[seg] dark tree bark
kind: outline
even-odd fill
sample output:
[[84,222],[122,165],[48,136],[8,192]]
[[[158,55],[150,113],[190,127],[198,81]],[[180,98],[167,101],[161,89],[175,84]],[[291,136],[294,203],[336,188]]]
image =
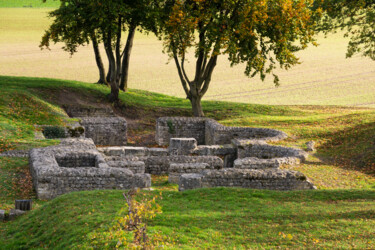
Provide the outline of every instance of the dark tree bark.
[[[185,59],[186,58],[182,57],[180,62],[176,53],[174,53],[174,58],[175,62],[181,82],[187,97],[191,101],[193,116],[198,117],[204,117],[204,113],[201,104],[201,100],[207,91],[210,84],[213,71],[216,66],[217,60],[217,55],[213,52],[207,64],[207,55],[204,51],[200,51],[197,59],[196,66],[195,77],[193,81],[190,81],[187,75],[184,67]],[[204,37],[201,38],[204,39]]]
[[124,49],[123,56],[121,72],[120,87],[120,89],[124,91],[125,93],[128,89],[128,78],[129,64],[131,52],[133,45],[134,37],[136,29],[136,27],[135,25],[131,25],[129,29],[129,33],[127,39],[126,45]]
[[95,56],[96,63],[99,71],[99,79],[97,83],[102,84],[107,84],[106,78],[105,75],[105,71],[99,48],[97,39],[95,35],[93,34],[91,37],[92,42]]
[[121,36],[122,32],[121,28],[122,26],[121,21],[122,23],[122,19],[120,16],[118,22],[117,27],[116,42],[115,46],[116,64],[116,74],[115,79],[117,86],[119,82],[121,77],[121,56],[122,56],[120,51],[121,49]]
[[[115,57],[112,50],[112,42],[111,38],[112,38],[111,32],[108,32],[104,40],[104,45],[106,53],[108,58],[109,66],[109,71],[107,75],[107,79],[109,78],[108,82],[111,88],[111,92],[109,96],[109,100],[112,102],[117,103],[119,100],[119,87],[116,81],[116,62]],[[103,34],[105,34],[104,31]]]

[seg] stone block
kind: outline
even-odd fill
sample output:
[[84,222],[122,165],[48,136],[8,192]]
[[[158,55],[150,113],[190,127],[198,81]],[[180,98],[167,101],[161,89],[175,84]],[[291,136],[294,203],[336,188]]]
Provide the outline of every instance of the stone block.
[[16,209],[12,209],[9,211],[9,215],[8,220],[10,221],[14,220],[18,217],[26,213],[26,211],[24,211]]
[[5,210],[0,210],[0,222],[5,220]]
[[197,147],[197,142],[195,138],[171,138],[170,141],[169,147],[168,149],[169,155],[188,155],[194,152],[194,151]]
[[202,186],[202,177],[204,177],[200,174],[184,174],[180,176],[179,181],[179,191],[183,191],[192,189],[201,188]]
[[126,147],[122,147],[124,148],[124,152],[125,156],[145,156],[146,154],[146,148],[144,147],[136,147],[124,146]]
[[199,173],[206,169],[208,169],[211,167],[206,163],[181,163],[177,164],[175,163],[171,163],[169,169],[169,174],[168,181],[171,183],[179,184],[179,179],[182,174],[191,173]]

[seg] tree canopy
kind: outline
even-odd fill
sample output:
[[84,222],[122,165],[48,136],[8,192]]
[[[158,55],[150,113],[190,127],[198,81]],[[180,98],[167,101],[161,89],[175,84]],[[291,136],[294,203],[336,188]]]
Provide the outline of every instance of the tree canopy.
[[346,56],[351,58],[354,54],[359,53],[372,59],[375,60],[375,41],[374,37],[375,31],[375,0],[355,0],[357,1],[349,0],[317,0],[315,3],[315,9],[319,9],[324,14],[321,19],[318,28],[319,31],[330,32],[334,32],[340,29],[345,31],[345,36],[350,38]]
[[[50,12],[49,16],[55,19],[42,38],[40,46],[49,48],[50,41],[55,43],[60,42],[65,42],[64,49],[72,54],[76,53],[78,47],[92,42],[100,77],[99,82],[108,83],[111,87],[110,101],[117,101],[119,89],[126,90],[128,77],[129,61],[135,33],[136,29],[142,29],[155,31],[154,24],[150,10],[152,5],[152,1],[146,0],[139,0],[135,1],[127,0],[61,0],[60,8]],[[103,43],[109,64],[107,76],[105,78],[105,72],[99,48],[99,43]],[[127,31],[128,35],[124,47],[122,37],[124,31]]]
[[[164,7],[164,20],[161,24],[162,28],[160,37],[164,42],[165,50],[175,62],[182,85],[187,97],[191,101],[194,116],[204,116],[201,106],[201,99],[208,90],[213,72],[219,55],[227,55],[232,66],[241,63],[246,63],[245,74],[250,77],[259,75],[262,80],[269,74],[273,74],[275,83],[278,84],[279,78],[272,72],[278,66],[286,70],[299,62],[294,52],[307,48],[308,44],[314,42],[313,16],[312,5],[313,1],[307,0],[169,0]],[[189,77],[185,70],[186,56],[190,49],[195,50],[195,75]]]

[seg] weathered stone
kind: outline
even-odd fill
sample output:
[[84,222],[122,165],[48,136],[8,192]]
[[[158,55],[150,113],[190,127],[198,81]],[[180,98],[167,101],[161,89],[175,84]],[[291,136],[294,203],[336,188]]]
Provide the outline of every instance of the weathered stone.
[[295,157],[285,157],[279,158],[265,159],[261,159],[253,157],[246,157],[248,158],[243,158],[235,160],[234,163],[234,168],[245,169],[261,169],[274,168],[278,168],[283,165],[296,165],[300,164],[300,159]]
[[5,210],[0,210],[0,222],[5,220]]
[[169,169],[169,175],[168,182],[178,184],[179,182],[179,178],[182,174],[191,173],[199,173],[206,169],[210,168],[209,164],[205,163],[181,163],[177,164],[175,163],[171,163]]
[[26,211],[24,211],[16,209],[11,209],[9,212],[8,220],[11,221],[22,215],[26,213]]
[[310,141],[306,143],[307,151],[310,152],[315,152],[315,142],[314,141]]
[[168,145],[170,138],[196,138],[198,145],[218,145],[231,143],[231,140],[236,138],[251,139],[261,139],[267,141],[277,141],[286,138],[287,136],[284,132],[276,130],[263,128],[233,127],[227,127],[220,124],[213,119],[205,118],[183,117],[162,117],[157,119],[156,128],[156,142],[160,145]]
[[146,158],[145,162],[146,166],[146,173],[158,175],[164,175],[169,173],[170,164],[175,163],[206,163],[213,169],[219,169],[223,168],[223,160],[218,157],[212,156],[163,156],[158,157],[150,157]]
[[107,163],[109,167],[121,168],[125,168],[130,170],[131,171],[135,174],[137,173],[141,174],[145,173],[145,163],[141,161],[127,161],[123,160],[121,161],[108,161]]
[[203,175],[199,174],[184,174],[180,176],[179,181],[179,191],[183,191],[193,189],[201,188],[202,186],[202,179]]
[[96,145],[106,145],[121,146],[127,144],[127,124],[125,119],[121,117],[82,117],[80,118],[82,126],[85,128],[85,136],[88,138],[92,138]]
[[169,155],[188,155],[194,152],[194,151],[197,147],[197,142],[195,138],[171,138],[170,141],[169,147],[168,149]]
[[243,145],[237,147],[237,154],[238,158],[255,157],[263,159],[279,158],[286,157],[298,158],[302,161],[305,161],[308,155],[305,151],[298,149],[287,147],[270,145],[256,142],[257,143],[251,143]]
[[60,145],[43,148],[34,149],[30,151],[30,167],[33,180],[33,184],[39,199],[50,199],[65,193],[75,191],[99,189],[126,189],[136,187],[150,187],[151,183],[151,177],[147,174],[134,174],[129,169],[123,168],[109,167],[102,155],[96,149],[95,145],[91,139],[66,139],[61,141]]
[[190,189],[209,187],[238,187],[259,189],[282,190],[294,190],[315,189],[315,186],[310,182],[307,179],[302,173],[296,171],[273,169],[261,170],[239,169],[224,169],[220,170],[204,170],[199,174],[191,175],[185,174],[180,176],[179,183],[180,186],[179,191]]

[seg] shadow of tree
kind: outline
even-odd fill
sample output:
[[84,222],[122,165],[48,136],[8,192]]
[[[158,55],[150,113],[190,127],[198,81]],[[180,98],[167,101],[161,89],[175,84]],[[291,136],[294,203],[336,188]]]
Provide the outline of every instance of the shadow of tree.
[[319,150],[326,152],[323,155],[331,157],[331,163],[349,169],[354,169],[371,175],[375,175],[375,122],[363,124],[341,130],[333,133],[327,134],[327,142],[319,146]]

